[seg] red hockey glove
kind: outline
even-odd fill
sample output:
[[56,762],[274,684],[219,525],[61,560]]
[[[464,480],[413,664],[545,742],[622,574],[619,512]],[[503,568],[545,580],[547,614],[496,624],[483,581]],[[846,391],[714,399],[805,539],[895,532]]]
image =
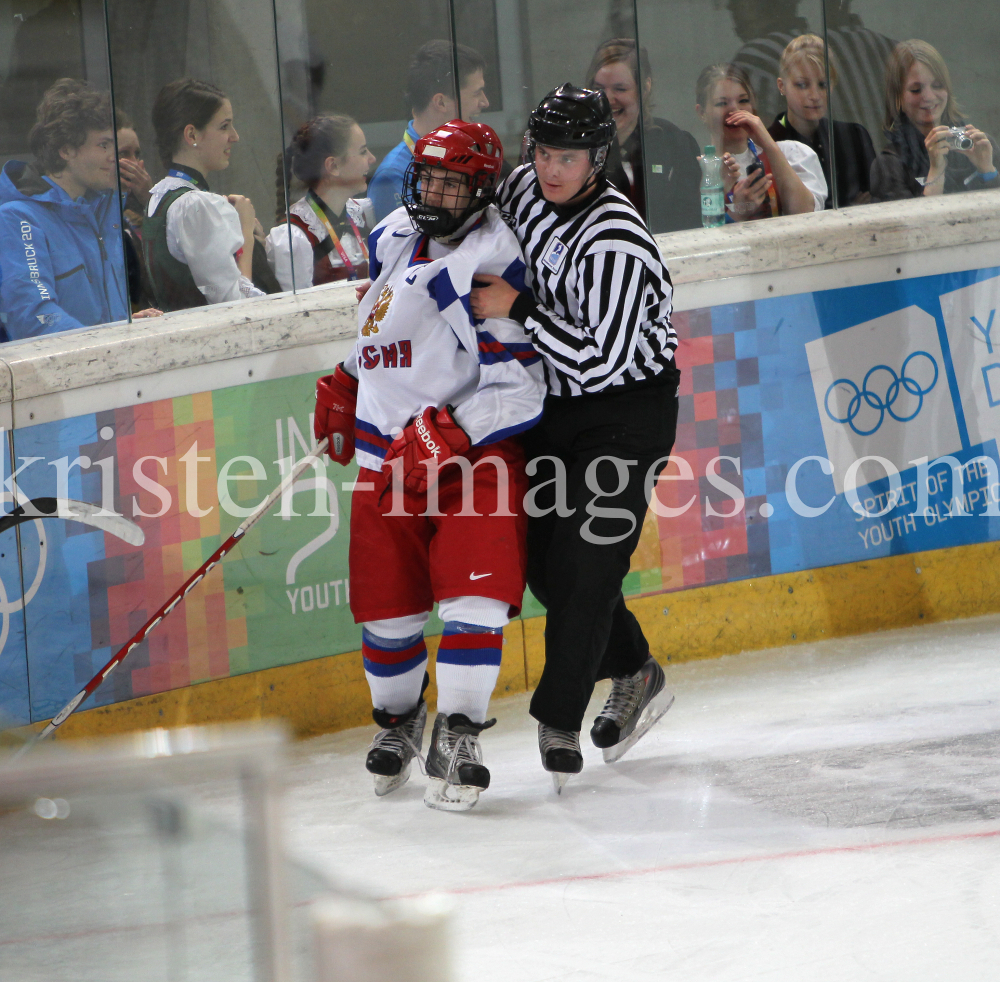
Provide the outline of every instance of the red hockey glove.
[[333,374],[318,379],[314,423],[314,434],[318,442],[327,436],[330,440],[328,454],[333,461],[343,465],[349,464],[355,453],[355,422],[358,382],[339,365]]
[[402,458],[405,487],[417,492],[425,492],[428,486],[429,474],[428,464],[435,459],[439,465],[450,457],[465,453],[471,446],[469,437],[453,418],[448,408],[440,410],[428,407],[393,441],[385,458],[384,469],[387,479],[391,481],[391,469],[388,465],[393,458]]

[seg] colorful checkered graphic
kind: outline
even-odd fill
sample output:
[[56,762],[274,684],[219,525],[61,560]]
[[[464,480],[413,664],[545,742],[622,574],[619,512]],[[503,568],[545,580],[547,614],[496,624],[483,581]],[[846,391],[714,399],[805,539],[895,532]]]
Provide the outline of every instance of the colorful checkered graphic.
[[[1000,516],[985,513],[1000,502],[998,439],[1000,435],[1000,357],[980,339],[1000,302],[1000,270],[993,269],[720,306],[676,314],[682,380],[674,458],[657,486],[658,507],[674,514],[648,513],[624,588],[630,597],[1000,538]],[[260,382],[17,429],[6,472],[23,465],[16,482],[27,498],[62,495],[107,507],[144,531],[141,548],[84,523],[37,519],[0,534],[0,726],[46,718],[59,710],[280,479],[283,466],[309,452],[314,375]],[[351,485],[358,471],[331,464],[297,480],[289,514],[271,512],[109,679],[94,698],[97,705],[361,648],[361,631],[351,616],[347,547]],[[956,519],[949,466],[929,476],[924,512],[914,510],[919,477],[911,460],[921,456],[953,455],[965,473],[964,498],[972,515]],[[847,467],[867,454],[898,456],[898,489],[881,473],[865,473],[858,492],[870,514],[857,515],[844,493]],[[458,633],[442,642],[445,660],[482,666],[500,656],[495,638],[476,648]],[[522,617],[544,613],[529,596]],[[811,511],[806,517],[787,492],[792,489]],[[426,633],[439,635],[444,627],[434,618]]]

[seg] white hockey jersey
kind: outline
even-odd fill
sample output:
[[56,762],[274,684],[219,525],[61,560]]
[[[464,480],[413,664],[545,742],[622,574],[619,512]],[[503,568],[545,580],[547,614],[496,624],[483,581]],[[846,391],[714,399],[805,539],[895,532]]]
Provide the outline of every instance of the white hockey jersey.
[[531,427],[540,418],[546,386],[542,360],[532,346],[523,327],[512,320],[491,318],[477,323],[470,310],[470,292],[476,271],[503,277],[519,290],[523,290],[524,266],[517,240],[493,206],[487,208],[480,222],[457,244],[442,244],[414,230],[404,207],[391,212],[369,235],[369,257],[372,285],[359,307],[359,335],[353,352],[344,362],[345,370],[359,378],[356,418],[356,453],[360,466],[378,470],[393,439],[423,408],[449,406],[474,446],[492,443]]

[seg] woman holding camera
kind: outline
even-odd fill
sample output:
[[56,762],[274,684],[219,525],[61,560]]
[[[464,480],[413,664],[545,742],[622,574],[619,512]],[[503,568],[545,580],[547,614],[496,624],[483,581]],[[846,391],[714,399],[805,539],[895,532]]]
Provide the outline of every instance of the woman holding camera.
[[996,167],[997,147],[987,134],[963,121],[961,111],[953,96],[949,72],[939,52],[928,43],[920,40],[908,40],[897,45],[889,59],[886,76],[886,136],[888,145],[872,164],[871,177],[872,201],[882,201],[1000,187],[1000,176]]

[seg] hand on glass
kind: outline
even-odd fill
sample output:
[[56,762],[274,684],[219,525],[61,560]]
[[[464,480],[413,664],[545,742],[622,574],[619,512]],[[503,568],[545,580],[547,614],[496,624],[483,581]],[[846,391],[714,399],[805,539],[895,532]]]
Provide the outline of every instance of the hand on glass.
[[[512,305],[519,295],[518,291],[500,276],[476,272],[474,276],[470,303],[473,314],[479,319],[508,317]],[[477,284],[488,284],[484,287]]]
[[128,158],[120,158],[118,162],[121,186],[124,191],[131,192],[144,208],[148,205],[151,196],[150,192],[153,185],[153,181],[142,162]]
[[132,314],[132,320],[163,316],[163,312],[156,308],[148,308]]
[[772,185],[772,178],[761,169],[737,182],[733,190],[733,200],[732,215],[735,221],[744,221],[751,217],[759,209]]
[[371,280],[370,279],[355,285],[356,299],[359,304],[364,298],[372,285]]

